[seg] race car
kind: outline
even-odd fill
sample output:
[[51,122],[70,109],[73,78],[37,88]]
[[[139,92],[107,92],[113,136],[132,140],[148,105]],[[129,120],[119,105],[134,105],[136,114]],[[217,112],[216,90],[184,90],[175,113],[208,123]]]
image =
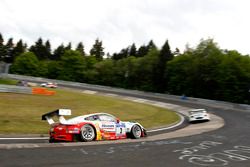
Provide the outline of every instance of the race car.
[[[42,120],[47,120],[51,127],[49,133],[50,137],[49,142],[62,141],[80,141],[87,142],[97,140],[95,141],[102,140],[112,140],[123,139],[127,138],[138,139],[147,135],[145,128],[140,124],[136,122],[121,121],[117,118],[107,113],[95,113],[86,115],[78,116],[67,120],[63,117],[71,114],[71,109],[58,109],[56,110],[42,115]],[[58,122],[56,122],[52,119],[54,116],[58,116]]]
[[57,88],[57,84],[56,83],[48,82],[46,83],[41,83],[40,86],[42,87],[53,88]]
[[192,110],[191,110],[187,113],[189,113],[189,122],[193,123],[192,122],[208,121],[210,120],[210,116],[209,115],[205,109],[194,109]]

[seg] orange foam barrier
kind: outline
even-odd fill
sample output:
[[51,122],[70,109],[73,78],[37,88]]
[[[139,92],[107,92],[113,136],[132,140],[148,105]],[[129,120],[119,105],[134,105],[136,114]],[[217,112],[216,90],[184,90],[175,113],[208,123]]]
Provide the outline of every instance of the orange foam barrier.
[[48,90],[45,88],[32,88],[32,94],[48,95],[53,95],[57,92]]

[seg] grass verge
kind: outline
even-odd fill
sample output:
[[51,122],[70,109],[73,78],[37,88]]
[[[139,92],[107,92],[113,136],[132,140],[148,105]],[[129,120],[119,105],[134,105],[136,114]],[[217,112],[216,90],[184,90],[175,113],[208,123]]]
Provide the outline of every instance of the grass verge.
[[12,85],[16,85],[18,81],[17,80],[13,80],[0,78],[0,84]]
[[78,116],[80,115],[98,112],[104,112],[109,113],[114,115],[122,120],[132,120],[140,122],[144,127],[148,128],[170,124],[177,122],[179,118],[176,113],[157,107],[149,105],[137,103],[129,101],[117,99],[112,97],[100,96],[85,94],[79,92],[64,90],[56,89],[56,95],[52,96],[34,95],[19,94],[9,93],[0,93],[0,134],[45,134],[48,132],[49,126],[47,122],[41,120],[41,115],[59,108],[68,108],[72,110],[72,117]]

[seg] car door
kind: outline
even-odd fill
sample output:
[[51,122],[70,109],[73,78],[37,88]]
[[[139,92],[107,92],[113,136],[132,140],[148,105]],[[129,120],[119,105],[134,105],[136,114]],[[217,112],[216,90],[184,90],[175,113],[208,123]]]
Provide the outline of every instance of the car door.
[[104,131],[109,132],[116,132],[116,123],[114,118],[110,116],[105,114],[100,114],[102,115],[99,115],[100,124],[100,128]]
[[125,123],[121,121],[117,121],[116,124],[116,136],[119,137],[125,137],[126,135],[126,128]]
[[99,115],[99,118],[101,122],[101,128],[107,132],[111,132],[111,133],[116,136],[114,137],[119,137],[126,136],[125,125],[125,123],[121,121],[120,121],[114,117],[110,115],[102,114],[103,115]]

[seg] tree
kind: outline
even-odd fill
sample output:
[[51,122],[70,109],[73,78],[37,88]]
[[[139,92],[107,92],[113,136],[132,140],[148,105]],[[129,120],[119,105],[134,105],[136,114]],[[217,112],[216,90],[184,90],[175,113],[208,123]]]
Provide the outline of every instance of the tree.
[[213,40],[210,39],[206,40],[201,40],[197,47],[194,49],[187,49],[184,53],[177,56],[172,60],[167,63],[168,87],[168,91],[172,94],[176,94],[178,95],[185,94],[189,96],[210,99],[228,101],[239,103],[250,103],[249,97],[250,81],[250,57],[242,55],[236,51],[229,51],[221,50]]
[[77,51],[83,56],[85,56],[84,46],[82,42],[78,43],[78,44],[76,48],[76,52]]
[[133,43],[130,48],[129,51],[129,56],[133,56],[136,57],[137,53],[137,49],[135,44]]
[[[158,59],[159,51],[156,49],[154,49],[150,51],[149,50],[148,54],[143,57],[137,58],[133,61],[133,59],[131,59],[133,63],[129,63],[128,68],[128,76],[127,78],[129,87],[130,86],[132,86],[132,88],[147,91],[153,91],[155,90],[154,85],[154,79],[153,81],[154,75],[155,75],[153,70],[156,65]],[[134,57],[129,57],[132,58]]]
[[95,63],[95,69],[97,73],[97,75],[96,80],[97,84],[105,85],[114,86],[114,85],[116,81],[114,78],[115,77],[114,72],[115,72],[114,67],[113,61],[114,60],[108,59],[97,63],[96,65]]
[[49,40],[48,39],[45,43],[46,53],[48,58],[51,59],[51,45]]
[[193,60],[192,71],[195,71],[191,77],[190,75],[190,80],[192,80],[194,89],[192,93],[193,93],[193,96],[197,97],[206,98],[210,98],[218,95],[217,91],[219,86],[218,79],[218,75],[217,70],[218,66],[221,62],[223,57],[222,56],[223,54],[221,50],[215,42],[211,39],[206,39],[208,40],[201,40],[197,47],[195,49],[192,53]]
[[86,63],[86,68],[89,69],[93,69],[95,65],[98,61],[97,61],[95,56],[86,56],[85,55],[84,60]]
[[107,59],[111,59],[111,56],[109,52],[107,54]]
[[13,73],[24,75],[39,76],[38,69],[39,71],[39,61],[34,53],[30,52],[26,52],[24,53],[23,53],[15,59],[14,63],[13,64],[10,68],[10,72]]
[[54,51],[54,52],[52,56],[52,60],[60,60],[63,55],[64,54],[66,49],[65,48],[63,44],[61,44],[61,45],[57,47]]
[[90,55],[91,55],[95,56],[98,61],[99,61],[103,60],[103,56],[105,55],[103,46],[102,45],[102,41],[99,41],[99,39],[97,39],[96,38],[95,43],[90,51]]
[[53,79],[57,79],[59,76],[61,72],[62,68],[62,63],[60,61],[54,60],[52,61],[48,61],[47,64],[47,71],[48,69],[47,73],[47,77]]
[[217,79],[219,86],[216,91],[217,93],[218,91],[216,98],[220,100],[225,100],[238,103],[250,103],[249,95],[250,85],[249,86],[250,80],[250,57],[248,56],[243,56],[239,53],[236,51],[227,51],[225,55],[223,57],[221,62],[217,67],[216,71],[218,76]]
[[70,41],[67,46],[66,45],[65,50],[71,50],[72,49],[72,45]]
[[162,47],[159,54],[158,62],[157,62],[155,67],[154,68],[154,82],[155,88],[157,92],[162,92],[166,91],[167,87],[167,77],[168,75],[166,69],[167,62],[173,59],[173,55],[170,49],[170,47],[168,41],[169,40],[167,40]]
[[22,40],[19,40],[13,50],[12,55],[13,55],[11,60],[10,60],[12,64],[14,62],[15,58],[19,56],[20,55],[25,52],[26,48],[25,44],[23,44]]
[[157,48],[153,41],[154,40],[150,40],[150,41],[147,46],[147,50],[149,51],[153,49],[156,49]]
[[35,45],[32,45],[29,50],[35,54],[39,60],[47,60],[50,56],[50,54],[47,49],[43,43],[43,42],[42,38],[39,38],[37,42],[36,41]]
[[120,52],[119,54],[118,52],[118,58],[120,59],[127,58],[129,55],[129,48],[124,48],[126,49],[122,49]]
[[58,79],[74,81],[79,81],[79,82],[83,81],[83,73],[86,68],[86,63],[85,65],[84,57],[77,51],[70,50],[66,50],[64,54],[61,59],[61,70],[59,74]]
[[10,38],[6,44],[5,47],[6,55],[4,57],[4,61],[8,63],[12,63],[13,59],[14,59],[13,56],[13,49],[14,45],[13,42],[13,38]]
[[140,47],[139,48],[137,52],[136,57],[142,57],[146,55],[147,55],[148,51],[147,46],[143,45]]
[[3,61],[5,56],[6,56],[7,53],[6,50],[4,43],[4,40],[1,33],[0,34],[0,61]]
[[191,54],[186,53],[176,57],[172,60],[167,63],[167,69],[166,69],[168,76],[168,89],[167,91],[172,94],[178,95],[182,95],[184,94],[187,96],[192,96],[193,90],[192,82],[190,78],[191,78],[191,75],[193,75],[193,58],[191,55]]
[[119,53],[114,53],[112,56],[113,61],[114,60],[118,60],[124,58],[122,57],[121,56]]

